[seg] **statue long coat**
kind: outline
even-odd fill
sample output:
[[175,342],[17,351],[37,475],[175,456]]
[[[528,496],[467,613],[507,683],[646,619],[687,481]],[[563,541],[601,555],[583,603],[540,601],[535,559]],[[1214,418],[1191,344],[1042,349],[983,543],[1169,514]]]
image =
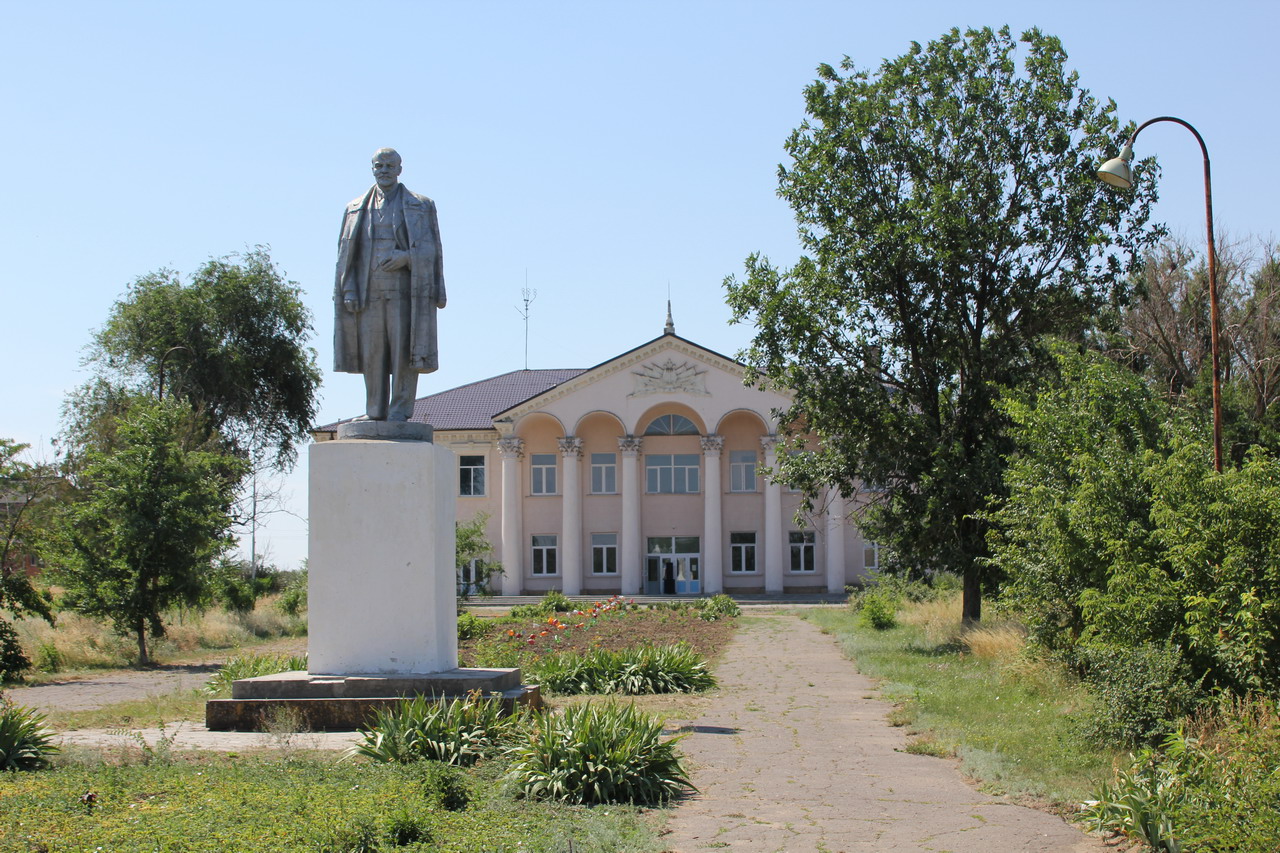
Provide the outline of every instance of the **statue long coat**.
[[[411,260],[411,306],[410,357],[413,368],[422,373],[435,372],[438,368],[436,310],[446,305],[440,235],[434,201],[424,196],[413,193],[401,184],[400,201]],[[340,237],[334,297],[335,309],[334,369],[338,372],[362,373],[359,314],[346,311],[343,302],[345,292],[354,291],[360,309],[364,309],[368,295],[369,262],[361,252],[361,237],[369,226],[368,208],[374,187],[346,206]]]

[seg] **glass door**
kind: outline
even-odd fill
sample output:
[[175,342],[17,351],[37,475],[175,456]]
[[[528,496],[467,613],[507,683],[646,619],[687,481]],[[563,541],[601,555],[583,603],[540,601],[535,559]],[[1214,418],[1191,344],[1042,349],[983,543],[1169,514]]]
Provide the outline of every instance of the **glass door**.
[[676,594],[700,594],[699,556],[682,556],[675,559],[676,583]]
[[650,595],[692,595],[700,593],[699,547],[700,541],[698,537],[666,537],[648,537],[648,552],[644,585],[644,593]]

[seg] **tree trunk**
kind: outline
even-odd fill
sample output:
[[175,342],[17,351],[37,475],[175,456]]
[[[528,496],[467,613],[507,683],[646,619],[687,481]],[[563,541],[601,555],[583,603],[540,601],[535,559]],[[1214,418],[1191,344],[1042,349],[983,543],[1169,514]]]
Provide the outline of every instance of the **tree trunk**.
[[136,632],[138,647],[138,654],[139,666],[145,667],[151,664],[147,645],[145,629],[145,623],[140,619],[136,624]]
[[963,591],[962,620],[965,625],[975,625],[981,621],[982,597],[982,592],[979,567],[975,565],[966,566],[963,576]]

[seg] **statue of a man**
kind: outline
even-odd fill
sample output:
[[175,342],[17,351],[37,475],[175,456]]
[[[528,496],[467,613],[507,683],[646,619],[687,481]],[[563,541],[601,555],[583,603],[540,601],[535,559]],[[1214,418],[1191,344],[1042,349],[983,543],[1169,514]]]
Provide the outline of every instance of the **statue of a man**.
[[335,371],[364,374],[367,398],[364,420],[406,421],[412,415],[419,374],[438,370],[436,310],[446,306],[440,235],[434,201],[400,185],[401,157],[394,149],[383,148],[374,153],[372,164],[375,186],[346,207],[340,237],[335,289]]

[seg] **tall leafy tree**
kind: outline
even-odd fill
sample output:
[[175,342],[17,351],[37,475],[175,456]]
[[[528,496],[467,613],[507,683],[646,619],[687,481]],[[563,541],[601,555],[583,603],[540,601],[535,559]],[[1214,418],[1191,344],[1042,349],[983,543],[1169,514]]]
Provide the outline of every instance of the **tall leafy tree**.
[[96,333],[85,360],[98,374],[67,404],[66,420],[73,448],[101,447],[104,438],[109,444],[111,419],[141,395],[181,400],[199,416],[208,436],[218,435],[237,453],[266,457],[276,469],[290,468],[314,418],[320,375],[313,350],[308,346],[313,324],[295,283],[287,281],[262,246],[247,253],[209,260],[184,283],[174,271],[162,270],[139,277],[113,306],[106,323]]
[[17,615],[37,615],[53,623],[49,602],[35,589],[25,571],[25,556],[36,553],[45,528],[44,522],[56,499],[61,481],[49,467],[25,461],[21,456],[30,446],[7,439],[0,439],[0,681],[19,676],[30,664],[19,643],[15,629],[4,617],[2,610]]
[[81,494],[60,512],[49,549],[54,577],[65,587],[64,606],[84,614],[109,619],[119,634],[136,638],[140,666],[151,663],[149,639],[165,635],[164,610],[176,606],[195,606],[201,602],[213,560],[229,548],[230,511],[246,462],[222,452],[189,449],[193,444],[190,414],[179,402],[137,402],[116,426],[116,446],[109,452],[90,450],[78,479]]
[[1145,227],[1154,193],[1155,165],[1148,161],[1134,195],[1101,192],[1093,172],[1121,135],[1114,102],[1101,103],[1080,86],[1059,40],[1033,29],[1015,41],[1007,28],[950,32],[868,72],[845,58],[841,71],[824,64],[804,94],[808,117],[786,143],[793,162],[779,169],[779,193],[794,209],[805,254],[791,269],[779,269],[757,254],[747,259],[745,279],[725,282],[735,319],[754,321],[758,331],[745,357],[759,382],[793,391],[795,400],[781,420],[822,437],[822,451],[783,457],[781,474],[815,495],[829,482],[851,495],[860,481],[878,486],[862,526],[888,548],[890,566],[957,571],[964,575],[964,615],[979,620],[986,570],[986,525],[979,514],[1000,491],[1007,452],[1006,417],[993,405],[1002,388],[1036,381],[1046,362],[1040,341],[1048,333],[1078,337],[1100,307],[1117,298],[1132,260],[1151,237]]

